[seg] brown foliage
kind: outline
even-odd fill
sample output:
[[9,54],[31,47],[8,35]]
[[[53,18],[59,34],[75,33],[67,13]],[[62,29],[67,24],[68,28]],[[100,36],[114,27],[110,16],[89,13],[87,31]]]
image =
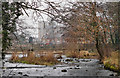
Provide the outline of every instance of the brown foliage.
[[76,58],[98,58],[98,54],[93,52],[94,53],[91,53],[87,51],[81,50],[83,51],[77,52],[73,52],[75,51],[69,52],[71,51],[67,52],[66,51],[66,55],[67,57]]
[[13,52],[11,58],[9,59],[15,61],[19,59],[18,54],[15,52]]
[[[38,57],[35,56],[34,52],[30,52],[27,56],[28,57],[25,57],[19,58],[18,55],[16,60],[15,56],[17,55],[14,54],[11,59],[11,61],[15,62],[19,62],[24,63],[33,64],[46,65],[51,65],[59,63],[56,58],[55,58],[53,53],[50,52],[46,54],[43,54]],[[40,52],[40,54],[41,54],[41,53]]]

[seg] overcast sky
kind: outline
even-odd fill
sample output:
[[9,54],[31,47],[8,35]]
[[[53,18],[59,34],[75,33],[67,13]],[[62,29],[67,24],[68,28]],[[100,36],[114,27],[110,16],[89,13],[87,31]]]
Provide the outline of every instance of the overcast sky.
[[[32,10],[26,10],[26,12],[29,14],[29,17],[25,14],[25,12],[23,11],[24,15],[22,15],[19,17],[19,19],[26,19],[24,21],[26,23],[25,25],[23,24],[23,26],[28,26],[28,27],[35,27],[36,29],[27,29],[27,31],[29,31],[29,32],[33,37],[38,37],[38,21],[40,21],[41,20],[42,21],[42,20],[39,18],[39,20],[36,21],[36,20],[33,19],[33,14],[32,14],[33,12]],[[66,4],[67,4],[66,1],[71,1],[74,2],[74,1],[80,1],[83,2],[83,1],[95,1],[95,0],[48,0],[48,1],[53,1],[53,2],[63,2],[60,4],[63,6]],[[40,9],[44,9],[44,8],[47,8],[47,5],[44,2],[45,0],[42,0],[43,2],[42,5],[44,5],[44,6],[40,7]],[[112,2],[112,1],[120,1],[120,0],[97,0],[97,1],[111,1]],[[43,15],[45,21],[47,21],[47,19],[48,17],[46,15],[42,14]],[[29,1],[31,3],[31,1],[33,1],[33,0],[26,0]],[[26,25],[26,24],[28,24]]]
[[[44,21],[48,21],[48,16],[44,14],[41,15],[44,17],[44,19],[39,18],[38,20],[35,20],[33,19],[33,11],[32,10],[26,10],[26,12],[28,13],[29,17],[26,15],[26,13],[23,11],[24,15],[22,15],[19,17],[19,19],[24,19],[24,22],[22,26],[24,27],[24,26],[27,26],[27,27],[35,27],[36,29],[27,29],[27,31],[30,31],[26,33],[29,33],[30,32],[31,35],[32,35],[32,37],[38,37],[38,22],[44,20]],[[50,1],[55,1],[55,2],[62,2],[62,5],[64,5],[65,4],[65,1],[64,0],[50,0]],[[42,3],[43,6],[42,7],[40,7],[40,9],[44,9],[47,8],[47,5],[44,2]],[[37,17],[34,15],[37,19],[38,17]],[[30,2],[32,1],[29,0]],[[26,23],[25,25],[24,23]],[[44,1],[44,0],[43,0]],[[27,25],[26,25],[27,24]]]

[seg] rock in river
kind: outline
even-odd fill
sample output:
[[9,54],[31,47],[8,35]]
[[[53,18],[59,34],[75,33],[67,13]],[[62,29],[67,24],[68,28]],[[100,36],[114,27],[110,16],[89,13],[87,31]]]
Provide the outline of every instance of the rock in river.
[[26,74],[22,76],[27,76],[28,78],[28,75]]
[[22,75],[23,73],[22,72],[18,72],[18,74]]
[[53,67],[53,69],[56,69],[56,67]]
[[61,70],[61,72],[68,72],[66,71],[68,70],[65,69]]

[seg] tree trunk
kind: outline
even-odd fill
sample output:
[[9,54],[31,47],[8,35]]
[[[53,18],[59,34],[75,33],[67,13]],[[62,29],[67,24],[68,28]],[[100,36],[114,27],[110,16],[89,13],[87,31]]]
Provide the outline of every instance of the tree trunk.
[[[118,59],[120,59],[120,2],[118,2],[118,51],[119,51],[118,55]],[[119,68],[120,70],[120,60],[118,60]]]
[[113,37],[113,34],[111,32],[111,28],[110,30],[110,36],[112,43],[113,47],[115,44]]
[[[103,50],[104,54],[104,56],[110,57],[111,55],[110,51],[111,53],[111,51],[108,45],[107,46],[107,41],[106,37],[102,37],[101,41],[102,43]],[[106,36],[106,34],[103,35]]]
[[103,49],[98,37],[96,37],[96,48],[100,56],[100,61],[103,62],[104,56],[104,54]]

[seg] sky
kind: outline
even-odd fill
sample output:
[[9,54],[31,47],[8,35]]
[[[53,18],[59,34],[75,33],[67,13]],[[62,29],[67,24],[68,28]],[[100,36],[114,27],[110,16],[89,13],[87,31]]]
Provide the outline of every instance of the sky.
[[[23,15],[20,16],[19,19],[24,19],[24,22],[22,26],[24,27],[24,26],[27,26],[27,27],[35,27],[36,29],[25,29],[30,32],[29,33],[31,34],[32,37],[35,37],[38,38],[38,26],[39,24],[38,23],[39,21],[42,21],[43,19],[39,18],[38,20],[35,20],[33,19],[33,11],[32,10],[26,10],[26,12],[28,13],[29,17],[26,15],[26,13],[23,11]],[[44,14],[41,15],[44,17],[44,21],[48,21],[48,16]],[[44,5],[43,7],[40,7],[40,9],[44,9],[44,8],[47,8],[47,5],[45,5],[45,3],[41,4]],[[57,2],[62,2],[63,0],[59,0]],[[50,0],[50,1],[56,1],[56,0]],[[31,1],[29,0],[31,4]],[[64,5],[64,2],[63,2],[63,5]],[[24,23],[26,23],[25,25]],[[26,25],[26,24],[28,24]],[[44,1],[44,0],[43,0]],[[36,17],[36,16],[35,17]],[[38,17],[37,17],[38,18]],[[28,33],[28,32],[27,32]]]
[[[33,17],[33,13],[32,15],[33,11],[31,10],[27,10],[25,11],[29,14],[29,18],[23,10],[24,15],[20,16],[19,19],[24,19],[24,22],[27,23],[22,25],[25,26],[30,27],[34,27],[37,29],[27,29],[27,31],[30,31],[26,33],[30,33],[32,37],[34,37],[38,38],[38,22],[43,20],[39,18],[39,20],[34,20]],[[82,1],[80,2],[89,1],[96,1],[94,0],[47,0],[49,1],[58,2],[62,2],[61,6],[62,5],[63,7],[66,3],[66,1],[73,1],[71,2],[78,1]],[[47,6],[44,2],[41,4],[44,6],[39,8],[41,9],[47,8]],[[46,15],[42,14],[43,18],[44,16],[44,21],[47,21],[48,19],[48,17]],[[96,0],[99,1],[112,1],[110,2],[115,1],[120,1],[120,0]],[[32,0],[25,0],[28,1],[31,3],[31,1],[34,1]],[[44,1],[46,0],[41,0]]]
[[[29,16],[29,18],[24,12],[24,15],[20,16],[19,19],[24,19],[24,21],[22,25],[24,27],[35,27],[37,29],[27,29],[25,30],[30,32],[26,32],[32,35],[32,37],[37,37],[38,32],[37,27],[38,29],[38,25],[37,21],[34,21],[32,17],[32,11],[31,10],[27,10],[27,12]],[[24,24],[25,23],[27,24]]]

